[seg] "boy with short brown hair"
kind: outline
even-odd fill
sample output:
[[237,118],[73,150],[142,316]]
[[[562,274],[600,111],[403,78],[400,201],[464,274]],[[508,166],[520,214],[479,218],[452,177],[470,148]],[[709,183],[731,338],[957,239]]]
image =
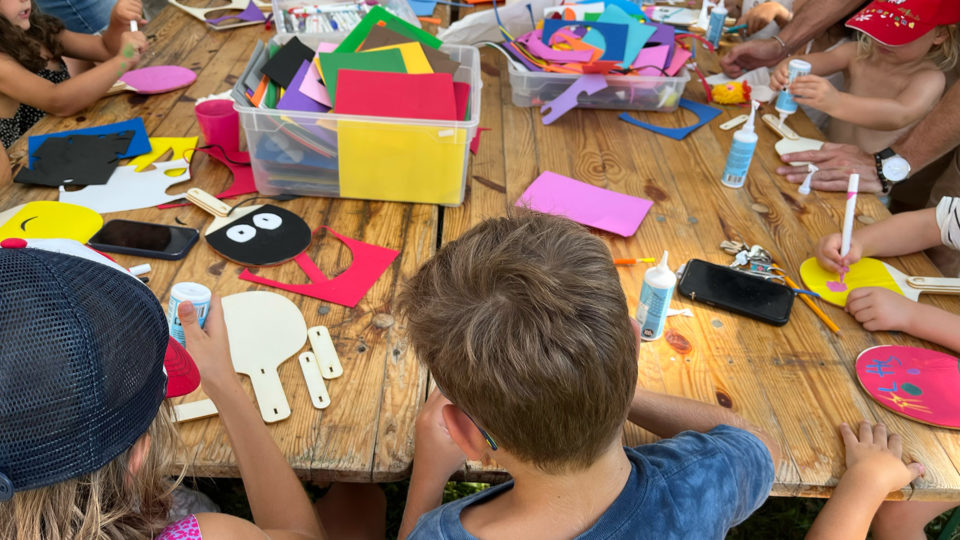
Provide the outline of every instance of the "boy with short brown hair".
[[[400,299],[411,344],[446,397],[433,393],[418,418],[414,467],[400,537],[501,538],[630,536],[720,538],[764,501],[772,484],[778,446],[759,430],[725,408],[637,389],[637,337],[610,253],[601,240],[567,219],[521,211],[517,217],[486,220],[438,252],[410,281]],[[495,461],[511,473],[513,480],[429,512],[439,505],[444,483],[466,458]],[[628,419],[667,440],[633,449],[621,447],[623,422]]]

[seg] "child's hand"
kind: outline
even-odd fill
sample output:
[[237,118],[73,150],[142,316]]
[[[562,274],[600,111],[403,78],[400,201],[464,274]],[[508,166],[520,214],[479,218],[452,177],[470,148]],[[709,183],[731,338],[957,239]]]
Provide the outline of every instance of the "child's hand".
[[136,21],[140,24],[144,24],[147,22],[143,15],[143,8],[141,0],[118,0],[111,12],[111,24],[116,24],[123,28],[129,28],[129,21]]
[[866,421],[862,421],[859,426],[859,439],[845,422],[839,426],[846,450],[846,476],[850,475],[875,487],[881,493],[886,494],[904,487],[925,472],[924,466],[916,462],[905,465],[902,460],[902,443],[898,434],[887,434],[886,427],[882,424],[873,425]]
[[863,287],[852,290],[847,297],[846,311],[855,317],[867,331],[903,331],[911,333],[910,328],[915,318],[914,312],[917,305],[916,303],[890,290],[879,287]]
[[840,233],[835,233],[823,237],[819,240],[816,252],[816,257],[819,264],[824,269],[837,273],[846,272],[850,266],[858,261],[862,258],[863,247],[854,236],[851,239],[850,249],[846,257],[841,257],[840,253],[842,245],[842,237]]
[[778,64],[775,69],[771,71],[770,76],[771,77],[770,88],[776,92],[780,91],[789,83],[789,66],[788,68],[789,59],[787,59]]
[[147,41],[145,35],[141,32],[132,32],[126,31],[121,36],[121,46],[117,56],[122,59],[126,70],[132,69],[140,60],[142,53],[147,49]]
[[831,106],[835,104],[839,92],[831,83],[824,78],[816,75],[805,75],[795,79],[789,90],[797,103],[810,106],[824,112],[828,111]]
[[215,385],[223,381],[236,381],[236,375],[234,371],[229,349],[228,336],[223,314],[220,298],[214,294],[210,301],[209,310],[205,323],[205,328],[200,328],[194,307],[190,301],[182,301],[178,306],[178,316],[185,335],[186,348],[196,364],[201,377],[201,383],[206,389],[211,384]]
[[747,34],[752,35],[764,28],[778,17],[785,18],[789,18],[790,13],[785,7],[774,1],[769,1],[757,5],[752,8],[737,21],[737,24],[747,24]]
[[451,437],[442,413],[443,407],[452,403],[438,390],[434,389],[429,396],[416,421],[415,434],[415,452],[414,461],[422,464],[426,463],[444,482],[465,463],[466,457]]

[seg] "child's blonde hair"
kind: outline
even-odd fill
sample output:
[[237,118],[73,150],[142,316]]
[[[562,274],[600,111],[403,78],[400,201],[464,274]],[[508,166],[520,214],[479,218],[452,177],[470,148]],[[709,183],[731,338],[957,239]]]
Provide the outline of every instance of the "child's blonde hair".
[[[941,44],[932,48],[925,59],[931,61],[942,71],[949,71],[953,69],[960,58],[960,32],[955,25],[942,25],[934,30],[945,32],[945,39]],[[858,59],[862,60],[868,58],[874,54],[877,41],[863,32],[858,32]]]
[[167,477],[180,439],[168,405],[165,401],[146,433],[151,441],[143,463],[135,475],[127,469],[132,450],[127,450],[99,470],[44,487],[18,492],[10,501],[0,502],[0,538],[7,540],[57,540],[84,539],[107,540],[152,539],[168,524],[168,515],[171,505],[171,494],[182,478],[183,472],[173,481]]

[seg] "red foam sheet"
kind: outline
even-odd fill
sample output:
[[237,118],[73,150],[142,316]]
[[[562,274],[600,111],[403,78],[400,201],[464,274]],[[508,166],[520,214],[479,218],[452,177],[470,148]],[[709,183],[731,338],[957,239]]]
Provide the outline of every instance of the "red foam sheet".
[[414,74],[361,71],[341,69],[338,74],[334,113],[402,118],[457,121],[457,104],[452,77],[449,73]]

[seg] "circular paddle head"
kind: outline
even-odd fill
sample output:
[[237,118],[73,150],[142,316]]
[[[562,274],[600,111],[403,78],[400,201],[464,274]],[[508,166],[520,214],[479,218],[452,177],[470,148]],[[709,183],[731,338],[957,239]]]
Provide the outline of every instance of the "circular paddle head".
[[800,276],[806,287],[810,290],[819,294],[823,300],[840,307],[845,307],[847,296],[851,290],[862,287],[881,287],[916,300],[919,293],[913,297],[907,296],[891,274],[890,269],[902,276],[902,274],[883,262],[872,258],[864,258],[852,265],[841,281],[840,275],[822,268],[814,257],[803,262],[800,268]]
[[903,416],[928,424],[960,430],[960,391],[960,362],[957,357],[931,350],[904,346],[877,346],[864,351],[857,357],[856,368],[858,380],[866,392],[883,407]]
[[216,218],[206,232],[205,237],[209,245],[226,258],[243,265],[256,266],[266,266],[279,264],[294,258],[307,248],[312,238],[312,232],[304,220],[292,212],[273,205],[264,205],[236,209],[227,218]]
[[125,73],[120,80],[136,92],[140,94],[159,94],[175,90],[192,84],[196,79],[196,73],[189,69],[178,66],[167,65],[163,66],[153,66],[132,70]]

